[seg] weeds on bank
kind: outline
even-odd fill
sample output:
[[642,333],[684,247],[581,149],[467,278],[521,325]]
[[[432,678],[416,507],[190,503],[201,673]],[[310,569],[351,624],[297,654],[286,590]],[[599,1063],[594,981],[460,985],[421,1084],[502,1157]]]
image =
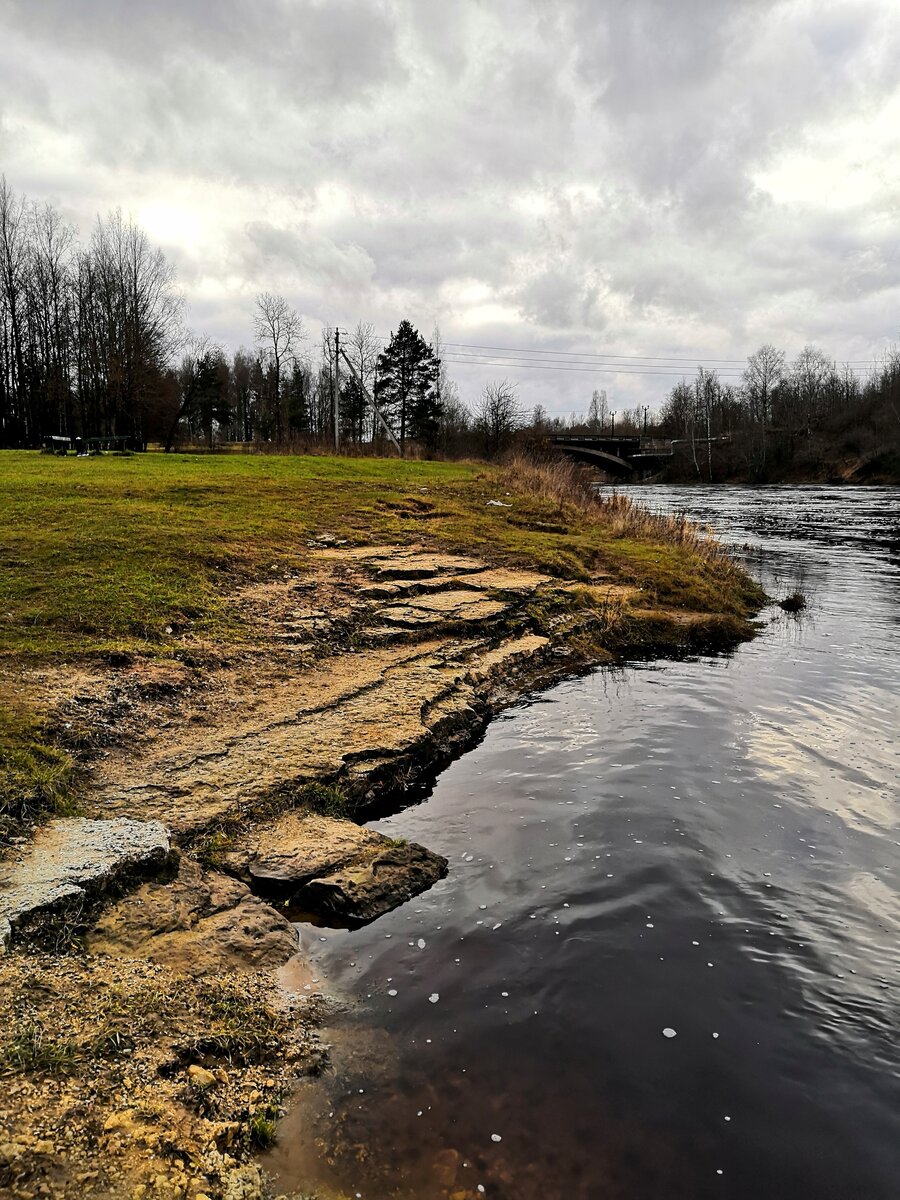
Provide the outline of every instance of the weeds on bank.
[[794,591],[779,602],[779,606],[786,612],[794,614],[801,612],[807,607],[807,600],[805,594],[800,591]]
[[72,815],[77,812],[80,787],[79,771],[76,763],[68,753],[53,743],[45,721],[15,705],[5,704],[0,696],[0,843],[50,816]]
[[1,1008],[7,1033],[0,1035],[0,1074],[67,1074],[84,1062],[132,1056],[140,1046],[172,1039],[178,1064],[213,1059],[243,1064],[271,1061],[284,1051],[285,1019],[240,982],[225,978],[193,980],[178,976],[131,986],[100,986],[88,996],[81,991],[63,995],[50,976],[35,972]]
[[657,514],[621,494],[599,495],[593,486],[590,471],[564,459],[539,462],[519,456],[510,460],[502,475],[511,494],[534,497],[535,510],[532,530],[555,516],[563,531],[553,538],[557,559],[565,551],[581,570],[571,564],[561,573],[571,578],[586,578],[596,571],[617,570],[620,580],[640,585],[656,605],[744,615],[765,602],[763,590],[738,566],[714,536],[682,514]]
[[280,1114],[277,1106],[269,1104],[254,1112],[250,1120],[250,1135],[254,1145],[261,1149],[269,1148],[275,1141],[277,1134],[277,1121]]
[[214,827],[205,831],[192,845],[193,852],[202,865],[211,869],[219,869],[240,835],[248,829],[267,820],[272,820],[291,810],[311,812],[338,819],[352,817],[354,807],[351,797],[339,787],[313,782],[297,788],[277,790],[244,805],[224,818]]
[[350,815],[351,807],[348,796],[338,787],[314,783],[305,787],[298,795],[298,805],[318,814],[334,818],[345,818]]
[[39,1020],[27,1020],[16,1029],[11,1038],[0,1050],[0,1074],[30,1073],[35,1074],[67,1074],[74,1070],[79,1056],[79,1047],[72,1040],[55,1038],[48,1034]]
[[709,532],[683,514],[666,514],[656,513],[618,493],[602,495],[593,486],[590,472],[568,460],[535,461],[522,456],[512,458],[506,468],[506,475],[512,491],[528,493],[575,509],[586,517],[604,525],[606,535],[611,539],[625,538],[643,540],[682,547],[716,562],[728,557],[723,548]]

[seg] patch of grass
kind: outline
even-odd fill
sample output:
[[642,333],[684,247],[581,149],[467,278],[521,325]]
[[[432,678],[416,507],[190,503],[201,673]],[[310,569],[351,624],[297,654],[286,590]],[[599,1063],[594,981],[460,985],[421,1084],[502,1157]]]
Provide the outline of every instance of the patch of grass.
[[406,836],[401,836],[396,838],[390,837],[386,838],[386,844],[391,848],[396,848],[398,849],[403,848],[409,845],[409,840]]
[[274,1105],[269,1104],[257,1110],[252,1114],[249,1125],[251,1139],[255,1146],[261,1149],[269,1148],[275,1141],[277,1136],[277,1122],[279,1114],[278,1108]]
[[297,798],[297,805],[324,816],[336,818],[345,818],[350,815],[352,807],[349,797],[339,788],[323,784],[313,783],[303,788]]
[[72,815],[77,812],[80,782],[77,764],[65,750],[54,744],[46,723],[14,701],[5,701],[0,694],[0,841],[21,832],[50,815]]
[[48,1033],[40,1020],[24,1020],[0,1051],[0,1074],[26,1073],[45,1074],[68,1074],[74,1070],[78,1059],[78,1047],[75,1042]]
[[805,594],[800,591],[794,591],[779,602],[779,606],[786,612],[795,614],[803,610],[807,607],[807,600]]
[[251,999],[237,986],[221,980],[214,985],[203,981],[198,985],[196,1001],[203,1016],[204,1029],[187,1042],[186,1048],[192,1061],[202,1057],[222,1058],[243,1064],[268,1061],[281,1045],[281,1036],[284,1030],[284,1021],[274,1010]]
[[[228,597],[241,582],[303,574],[310,540],[324,531],[353,543],[425,541],[539,569],[565,579],[587,579],[601,565],[619,566],[651,582],[662,582],[653,548],[667,548],[685,577],[685,597],[703,571],[716,576],[725,599],[740,574],[717,544],[684,519],[656,516],[618,496],[598,501],[581,470],[565,462],[537,466],[519,458],[503,468],[476,464],[314,456],[144,454],[126,458],[58,458],[25,451],[0,451],[0,657],[50,657],[138,652],[168,656],[184,650],[185,640],[242,643],[255,633]],[[498,498],[509,508],[488,505]]]
[[215,870],[220,868],[226,855],[233,845],[234,837],[222,828],[218,828],[202,836],[200,840],[194,845],[194,852],[199,862],[206,868]]

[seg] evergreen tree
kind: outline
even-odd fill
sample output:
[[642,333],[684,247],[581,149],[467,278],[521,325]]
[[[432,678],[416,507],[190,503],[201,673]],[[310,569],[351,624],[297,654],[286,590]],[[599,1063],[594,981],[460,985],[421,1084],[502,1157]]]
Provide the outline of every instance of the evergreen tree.
[[377,370],[376,399],[383,413],[398,428],[400,445],[404,448],[407,437],[419,440],[431,451],[435,446],[440,425],[441,405],[437,388],[439,364],[428,344],[407,320],[403,320],[383,353],[379,356]]

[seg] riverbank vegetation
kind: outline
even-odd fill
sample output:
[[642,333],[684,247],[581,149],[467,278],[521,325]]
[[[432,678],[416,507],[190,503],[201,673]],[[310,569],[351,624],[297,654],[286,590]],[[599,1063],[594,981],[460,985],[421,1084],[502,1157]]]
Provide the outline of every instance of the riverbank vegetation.
[[729,593],[739,574],[714,540],[681,518],[657,517],[622,498],[595,499],[578,468],[562,464],[538,466],[516,458],[510,466],[318,456],[208,456],[151,454],[129,457],[59,458],[26,452],[0,454],[0,504],[8,518],[2,546],[7,568],[0,577],[0,661],[23,655],[36,659],[139,652],[165,656],[184,646],[185,638],[240,642],[253,634],[228,597],[239,584],[289,571],[303,572],[311,540],[324,533],[346,541],[405,543],[422,539],[451,550],[476,550],[562,578],[587,579],[604,561],[630,581],[658,589],[665,599],[677,600],[658,568],[671,555],[678,556],[682,576],[681,603],[701,598],[712,583],[719,591],[699,608],[738,611],[746,597]]

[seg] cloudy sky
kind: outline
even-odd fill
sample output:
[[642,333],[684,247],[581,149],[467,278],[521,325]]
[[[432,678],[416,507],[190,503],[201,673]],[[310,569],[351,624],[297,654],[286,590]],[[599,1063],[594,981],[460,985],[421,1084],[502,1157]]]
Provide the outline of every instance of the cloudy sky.
[[524,402],[562,413],[585,408],[594,386],[607,389],[611,409],[657,403],[683,368],[717,359],[726,374],[764,340],[792,352],[813,341],[841,360],[867,360],[883,352],[900,330],[900,19],[894,0],[0,0],[0,168],[15,189],[55,202],[85,232],[97,213],[121,204],[177,264],[192,327],[229,347],[250,342],[253,296],[262,289],[284,293],[305,317],[313,344],[320,324],[369,320],[385,335],[406,315],[426,334],[439,322],[464,399],[471,399],[487,378],[514,378]]

